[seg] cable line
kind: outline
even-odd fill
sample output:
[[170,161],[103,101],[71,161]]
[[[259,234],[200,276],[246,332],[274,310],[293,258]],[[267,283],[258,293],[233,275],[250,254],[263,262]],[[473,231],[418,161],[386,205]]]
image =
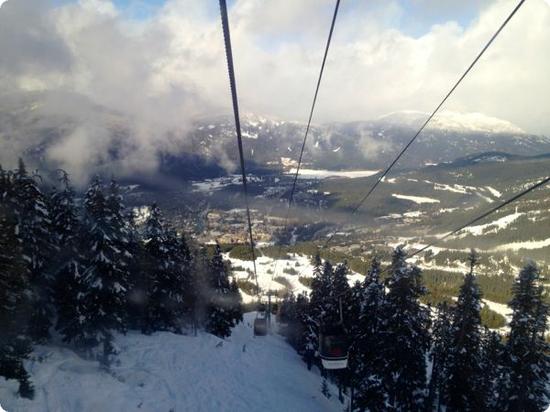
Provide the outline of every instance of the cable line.
[[242,177],[242,182],[246,208],[246,215],[247,219],[250,248],[252,256],[254,273],[257,292],[259,295],[259,289],[256,265],[256,259],[250,212],[246,172],[244,159],[242,139],[238,102],[233,60],[227,8],[225,0],[219,0],[223,32],[225,47],[232,100],[235,122],[237,139]]
[[462,225],[450,232],[441,237],[432,243],[425,246],[415,252],[409,256],[409,258],[413,257],[438,244],[442,241],[456,234],[466,228],[476,223],[506,206],[514,202],[532,191],[541,187],[550,182],[550,175],[542,180],[535,184],[531,186],[495,207],[466,223]]
[[[352,209],[351,214],[354,215],[361,207],[387,175],[403,155],[409,148],[444,104],[465,78],[481,58],[494,41],[520,8],[524,4],[525,0],[520,0],[516,6],[485,45],[465,71],[452,87],[409,141],[398,154],[395,158],[378,178],[365,195],[361,199],[357,205]],[[323,246],[324,249],[335,235],[332,233]]]
[[301,165],[302,159],[306,144],[315,107],[321,82],[330,45],[340,4],[340,0],[337,0],[336,2],[329,33],[318,78],[312,103],[304,136],[298,161],[298,165],[295,173],[292,187],[289,198],[289,208],[290,208],[293,198]]
[[[310,128],[319,91],[330,46],[340,4],[340,0],[337,0],[335,6],[328,37],[324,52],[320,70],[316,85],[315,91],[308,118],[308,120],[298,160],[298,164],[294,176],[291,190],[289,196],[288,203],[288,207],[285,219],[285,227],[287,226],[290,215],[290,210],[293,200],[304,152]],[[271,277],[272,281],[276,273],[278,259],[276,259],[274,269]],[[282,244],[279,247],[278,256],[282,249]]]
[[[509,199],[504,201],[499,205],[487,211],[466,223],[449,232],[435,241],[427,245],[422,247],[405,258],[409,259],[418,255],[433,247],[448,238],[455,235],[464,229],[474,224],[512,203],[531,192],[549,183],[550,183],[550,175],[537,183],[531,186]],[[391,270],[391,266],[380,271],[380,275],[384,274]]]

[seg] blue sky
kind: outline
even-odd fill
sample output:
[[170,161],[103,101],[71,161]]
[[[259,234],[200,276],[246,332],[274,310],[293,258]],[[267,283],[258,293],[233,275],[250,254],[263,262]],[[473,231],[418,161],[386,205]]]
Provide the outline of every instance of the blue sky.
[[133,18],[139,19],[143,19],[148,17],[156,11],[160,7],[165,3],[165,0],[115,0],[114,2],[117,8],[123,11]]
[[[489,0],[470,0],[465,2],[453,0],[395,0],[403,12],[399,17],[388,23],[393,27],[407,34],[417,37],[427,32],[432,25],[451,21],[456,21],[463,27],[468,25],[478,15],[480,7]],[[149,17],[165,4],[167,0],[114,0],[114,3],[120,11],[134,19],[145,19]],[[387,5],[386,1],[378,1],[368,2],[364,0],[344,0],[341,5],[341,13],[353,13],[359,10],[367,12]],[[237,0],[228,0],[229,7]],[[217,0],[197,0],[201,1],[213,1],[217,4]]]

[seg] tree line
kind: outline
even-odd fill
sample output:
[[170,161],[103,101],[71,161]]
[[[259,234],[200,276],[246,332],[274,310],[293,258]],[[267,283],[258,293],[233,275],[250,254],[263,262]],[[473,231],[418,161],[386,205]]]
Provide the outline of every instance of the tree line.
[[82,198],[78,197],[66,173],[62,172],[57,186],[45,191],[38,176],[29,174],[21,160],[16,170],[3,170],[0,166],[0,377],[19,380],[21,396],[33,397],[34,388],[22,362],[30,355],[34,343],[55,343],[57,336],[89,356],[96,357],[106,368],[116,351],[113,340],[115,332],[124,333],[130,329],[139,330],[145,334],[161,331],[182,332],[201,328],[222,338],[229,336],[233,326],[242,320],[241,297],[235,279],[230,277],[229,269],[223,260],[220,247],[216,246],[212,252],[190,241],[165,223],[160,209],[153,205],[143,227],[137,227],[132,211],[124,207],[120,186],[114,179],[106,186],[98,176],[94,178]]
[[[401,247],[393,251],[390,267],[383,271],[378,260],[374,258],[365,280],[350,287],[347,281],[348,266],[344,263],[333,267],[329,261],[322,261],[318,254],[313,260],[314,272],[310,295],[288,295],[281,304],[280,317],[286,327],[282,330],[287,339],[302,356],[308,367],[318,365],[324,378],[334,380],[342,391],[349,392],[352,411],[507,411],[511,412],[544,411],[548,402],[549,347],[545,339],[548,311],[544,298],[544,288],[537,266],[531,262],[521,270],[512,287],[510,332],[504,336],[481,326],[481,292],[475,272],[477,256],[473,250],[469,257],[470,271],[465,275],[456,302],[441,302],[435,309],[421,303],[421,298],[427,293],[419,267],[406,263],[406,253]],[[342,300],[343,326],[350,346],[347,370],[323,371],[318,354],[320,329],[339,320],[339,300]],[[328,387],[323,383],[323,394]],[[388,270],[389,276],[382,276]]]

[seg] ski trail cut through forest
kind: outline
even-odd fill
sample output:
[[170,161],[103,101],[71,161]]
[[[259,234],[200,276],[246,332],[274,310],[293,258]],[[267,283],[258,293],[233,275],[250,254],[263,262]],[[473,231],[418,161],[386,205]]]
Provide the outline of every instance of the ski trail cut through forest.
[[125,336],[117,335],[115,342],[120,352],[109,373],[102,370],[97,362],[84,360],[69,349],[51,346],[37,346],[27,364],[36,388],[35,399],[31,401],[17,397],[17,382],[0,379],[0,405],[9,412],[79,411],[83,412],[116,411],[225,411],[289,410],[296,411],[341,411],[344,406],[337,401],[337,389],[329,384],[332,396],[330,400],[321,394],[322,381],[316,368],[309,371],[293,348],[279,334],[253,338],[252,326],[256,313],[246,313],[243,322],[234,328],[232,336],[226,340],[202,332],[197,337],[158,332],[148,336],[132,331]]

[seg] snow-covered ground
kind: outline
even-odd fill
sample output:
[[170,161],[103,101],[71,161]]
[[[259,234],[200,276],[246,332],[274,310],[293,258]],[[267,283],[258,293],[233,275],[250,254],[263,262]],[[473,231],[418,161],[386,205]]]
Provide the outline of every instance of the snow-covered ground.
[[475,236],[478,236],[489,233],[496,233],[500,230],[504,229],[525,213],[517,212],[506,216],[505,216],[489,223],[475,226],[471,226],[466,228],[462,230],[461,235],[464,236],[469,233]]
[[[299,174],[299,178],[306,179],[322,179],[330,177],[340,177],[355,178],[368,177],[377,174],[380,170],[366,170],[344,171],[335,171],[319,169],[302,169],[301,167]],[[285,174],[291,174],[291,175],[296,173],[296,168],[292,168]]]
[[[309,277],[313,277],[313,267],[308,256],[296,254],[290,254],[288,259],[275,259],[265,256],[259,256],[256,260],[256,265],[258,277],[258,285],[263,290],[280,290],[286,287],[273,279],[280,277],[285,278],[294,294],[305,293],[309,293],[310,289],[302,284],[299,280],[300,276]],[[230,257],[228,253],[223,258],[230,260],[233,270],[233,274],[239,279],[247,279],[253,271],[253,262],[248,260],[243,260]],[[362,281],[365,277],[353,271],[347,278],[351,286],[358,280]],[[241,291],[243,302],[248,303],[255,302],[257,298]],[[254,282],[253,277],[250,277],[250,281]],[[291,272],[296,274],[288,273]]]
[[83,359],[69,349],[50,346],[38,346],[27,364],[36,390],[35,399],[31,401],[19,398],[15,395],[17,384],[0,378],[0,405],[9,412],[70,412],[191,411],[195,412],[206,411],[342,411],[343,407],[337,400],[336,389],[329,384],[333,396],[329,401],[321,393],[321,380],[316,369],[309,371],[294,350],[278,334],[254,339],[251,327],[255,314],[245,314],[245,322],[235,328],[231,337],[224,341],[212,335],[202,333],[195,337],[162,332],[147,336],[134,332],[117,336],[116,343],[120,350],[117,361],[109,373],[101,369],[97,362]]
[[520,242],[516,242],[504,244],[494,248],[493,251],[509,251],[507,250],[517,251],[523,249],[528,250],[539,249],[544,248],[550,246],[550,238],[542,240],[536,240]]
[[441,202],[437,199],[430,198],[428,197],[412,196],[397,194],[392,194],[392,198],[393,197],[404,200],[408,200],[418,204],[429,203],[439,203]]

